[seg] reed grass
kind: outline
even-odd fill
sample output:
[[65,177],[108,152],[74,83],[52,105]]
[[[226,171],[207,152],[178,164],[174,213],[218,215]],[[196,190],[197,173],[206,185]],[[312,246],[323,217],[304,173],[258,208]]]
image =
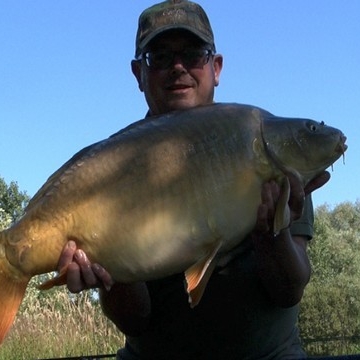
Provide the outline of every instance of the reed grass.
[[[55,289],[45,292],[39,292],[36,288],[37,278],[29,286],[27,292],[12,328],[0,348],[0,360],[24,360],[91,356],[89,355],[115,354],[118,349],[124,345],[124,335],[103,314],[95,295],[89,292],[83,292],[77,295],[70,294],[65,287]],[[311,355],[336,354],[349,354],[358,353],[360,348],[358,339],[353,341],[337,337],[333,339],[320,339],[316,342],[305,339],[304,346],[306,351]],[[326,350],[331,346],[331,352]],[[328,320],[324,327],[328,326]]]
[[97,300],[87,292],[72,296],[65,288],[58,288],[49,292],[40,293],[31,286],[17,316],[13,326],[0,349],[0,360],[23,360],[66,357],[106,354],[114,354],[124,343],[124,336],[117,329],[103,314]]

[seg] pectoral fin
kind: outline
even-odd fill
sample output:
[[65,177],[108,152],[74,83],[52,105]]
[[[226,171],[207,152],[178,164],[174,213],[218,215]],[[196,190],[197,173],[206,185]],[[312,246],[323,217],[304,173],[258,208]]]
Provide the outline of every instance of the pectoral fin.
[[189,296],[189,301],[191,308],[195,307],[199,303],[204,292],[209,279],[216,265],[215,257],[223,242],[218,242],[209,252],[209,253],[188,269],[185,272],[185,276],[187,284],[187,292]]
[[288,203],[290,196],[290,184],[288,178],[284,177],[281,189],[281,195],[278,200],[275,212],[274,223],[274,234],[277,235],[281,232],[280,231],[289,227],[291,218],[290,213],[290,209]]

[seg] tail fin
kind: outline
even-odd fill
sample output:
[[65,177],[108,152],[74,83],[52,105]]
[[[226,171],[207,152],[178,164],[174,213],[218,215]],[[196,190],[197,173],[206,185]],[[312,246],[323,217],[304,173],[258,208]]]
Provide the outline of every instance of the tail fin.
[[16,314],[24,296],[27,285],[30,279],[23,276],[19,276],[15,271],[12,273],[11,266],[7,261],[6,257],[1,256],[0,252],[0,344],[2,343],[14,320]]

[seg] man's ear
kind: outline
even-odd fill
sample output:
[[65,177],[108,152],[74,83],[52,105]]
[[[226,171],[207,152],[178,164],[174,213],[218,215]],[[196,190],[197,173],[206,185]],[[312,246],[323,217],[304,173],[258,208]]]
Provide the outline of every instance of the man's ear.
[[213,61],[214,75],[215,82],[215,86],[218,86],[219,84],[220,79],[220,75],[223,65],[223,56],[219,54],[216,54],[214,57]]
[[131,66],[132,72],[136,78],[137,80],[140,91],[143,92],[142,75],[141,76],[142,68],[141,61],[137,60],[132,60],[131,62]]

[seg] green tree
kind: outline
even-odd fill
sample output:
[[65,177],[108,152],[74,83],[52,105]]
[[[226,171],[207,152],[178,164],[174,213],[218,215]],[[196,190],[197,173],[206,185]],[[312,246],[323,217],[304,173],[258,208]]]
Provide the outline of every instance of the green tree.
[[11,218],[10,216],[4,209],[0,208],[0,231],[7,228],[11,225]]
[[25,207],[29,201],[30,198],[25,191],[20,191],[18,185],[15,181],[11,181],[10,184],[6,184],[5,180],[0,176],[0,229],[9,226],[11,223],[16,221],[23,213]]
[[[318,207],[315,212],[314,237],[309,246],[309,255],[312,266],[312,278],[306,289],[302,303],[299,324],[303,339],[309,342],[307,348],[309,354],[318,355],[332,355],[359,352],[358,339],[360,335],[360,201],[353,203],[345,202],[338,205],[332,209],[326,205]],[[308,341],[317,339],[333,339],[333,341],[319,341],[311,343]]]

